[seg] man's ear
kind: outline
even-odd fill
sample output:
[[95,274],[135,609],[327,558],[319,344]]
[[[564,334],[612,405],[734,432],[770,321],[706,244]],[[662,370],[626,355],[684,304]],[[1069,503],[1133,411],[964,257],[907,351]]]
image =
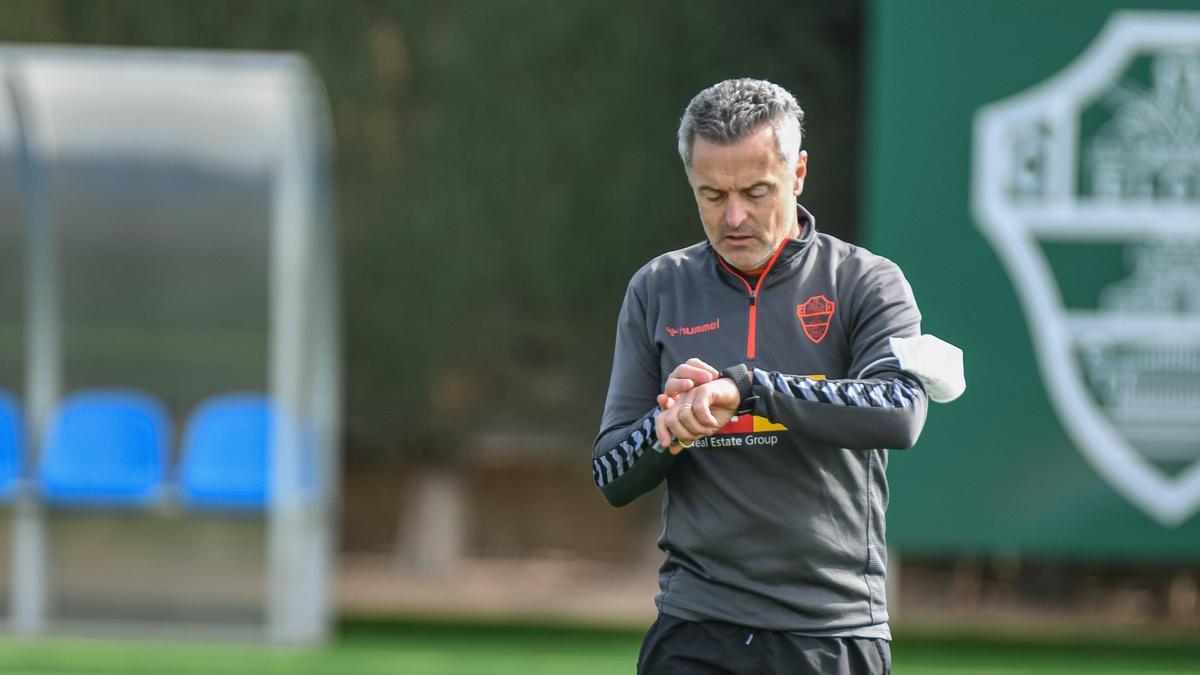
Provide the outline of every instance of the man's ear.
[[807,172],[807,166],[808,152],[801,150],[795,168],[795,181],[793,187],[793,194],[798,197],[803,190],[804,182]]

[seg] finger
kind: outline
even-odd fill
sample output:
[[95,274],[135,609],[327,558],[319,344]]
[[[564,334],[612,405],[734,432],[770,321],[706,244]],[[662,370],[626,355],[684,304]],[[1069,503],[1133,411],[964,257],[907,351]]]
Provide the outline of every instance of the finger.
[[701,362],[699,366],[688,363],[680,366],[676,369],[677,377],[685,377],[693,381],[698,384],[706,383],[713,380],[717,374]]
[[674,398],[666,394],[659,394],[656,398],[658,406],[664,411],[668,410],[672,406],[674,405]]
[[708,404],[696,404],[690,409],[693,416],[699,424],[711,429],[715,429],[722,426],[711,410]]
[[685,363],[676,367],[669,376],[669,378],[688,379],[698,384],[702,384],[711,381],[714,377],[714,373],[704,367]]
[[676,437],[672,439],[672,443],[668,450],[673,455],[678,455],[684,450],[690,448],[694,444],[695,440],[688,441],[679,439]]
[[664,445],[665,447],[680,440],[688,440],[680,438],[680,433],[687,433],[677,419],[676,421],[674,412],[669,412],[660,416],[667,441]]
[[711,433],[714,429],[709,425],[702,423],[697,416],[693,404],[689,403],[679,404],[676,419],[683,432],[674,434],[680,440],[690,442]]
[[673,397],[677,396],[691,390],[695,386],[695,382],[691,379],[675,377],[672,377],[667,380],[665,391],[666,395]]
[[669,448],[671,444],[671,435],[666,426],[666,418],[668,413],[664,412],[658,416],[655,423],[656,433],[660,447]]
[[664,423],[665,428],[669,435],[676,441],[690,444],[700,436],[695,433],[680,419],[677,412],[681,409],[677,407],[663,416],[667,418]]
[[688,364],[706,371],[715,378],[720,375],[720,371],[711,366],[700,359],[694,357],[685,362]]

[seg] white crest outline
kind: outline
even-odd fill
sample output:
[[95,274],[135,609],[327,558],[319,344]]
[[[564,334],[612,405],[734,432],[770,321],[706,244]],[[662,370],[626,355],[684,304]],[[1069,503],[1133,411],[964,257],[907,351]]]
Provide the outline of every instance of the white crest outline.
[[[971,207],[974,219],[1006,268],[1027,317],[1043,381],[1058,417],[1080,452],[1096,471],[1125,498],[1164,526],[1176,526],[1200,509],[1200,460],[1174,476],[1167,476],[1147,460],[1107,419],[1087,390],[1083,373],[1072,353],[1072,341],[1061,296],[1053,271],[1037,243],[1038,239],[1073,238],[1085,230],[1087,239],[1116,241],[1200,235],[1200,203],[1121,203],[1120,208],[1082,203],[1073,193],[1078,163],[1078,120],[1081,103],[1093,100],[1118,80],[1134,56],[1150,51],[1200,50],[1200,12],[1115,12],[1094,41],[1067,67],[1031,89],[979,109],[974,124]],[[1016,175],[1011,136],[1015,130],[1040,126],[1055,130],[1051,138],[1045,194],[1050,196],[1031,207],[1016,206],[1008,193],[1007,177]],[[1200,319],[1180,319],[1163,324],[1161,317],[1145,316],[1138,336],[1171,334],[1200,342]]]

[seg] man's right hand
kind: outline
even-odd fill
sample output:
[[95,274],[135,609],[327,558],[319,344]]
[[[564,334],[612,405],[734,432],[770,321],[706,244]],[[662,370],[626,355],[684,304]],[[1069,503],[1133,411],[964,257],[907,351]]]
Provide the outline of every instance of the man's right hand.
[[676,367],[669,375],[665,386],[664,395],[672,399],[697,387],[720,378],[719,371],[698,358],[691,358],[684,363]]

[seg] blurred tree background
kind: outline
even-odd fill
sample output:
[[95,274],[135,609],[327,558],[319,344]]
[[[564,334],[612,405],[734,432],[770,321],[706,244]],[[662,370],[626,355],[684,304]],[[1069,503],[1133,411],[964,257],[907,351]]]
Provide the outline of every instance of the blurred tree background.
[[675,147],[675,127],[684,106],[699,89],[730,76],[769,78],[793,91],[807,112],[806,141],[811,170],[804,199],[822,230],[854,241],[859,194],[862,16],[861,2],[675,0],[658,2],[580,0],[336,1],[41,0],[6,3],[0,11],[0,39],[11,42],[298,51],[311,59],[326,86],[336,131],[336,172],[341,249],[346,383],[346,449],[351,462],[398,456],[413,460],[462,457],[486,438],[503,438],[507,448],[540,443],[580,454],[580,472],[588,471],[584,456],[598,425],[610,364],[615,317],[629,276],[653,255],[690,244],[703,236]]

